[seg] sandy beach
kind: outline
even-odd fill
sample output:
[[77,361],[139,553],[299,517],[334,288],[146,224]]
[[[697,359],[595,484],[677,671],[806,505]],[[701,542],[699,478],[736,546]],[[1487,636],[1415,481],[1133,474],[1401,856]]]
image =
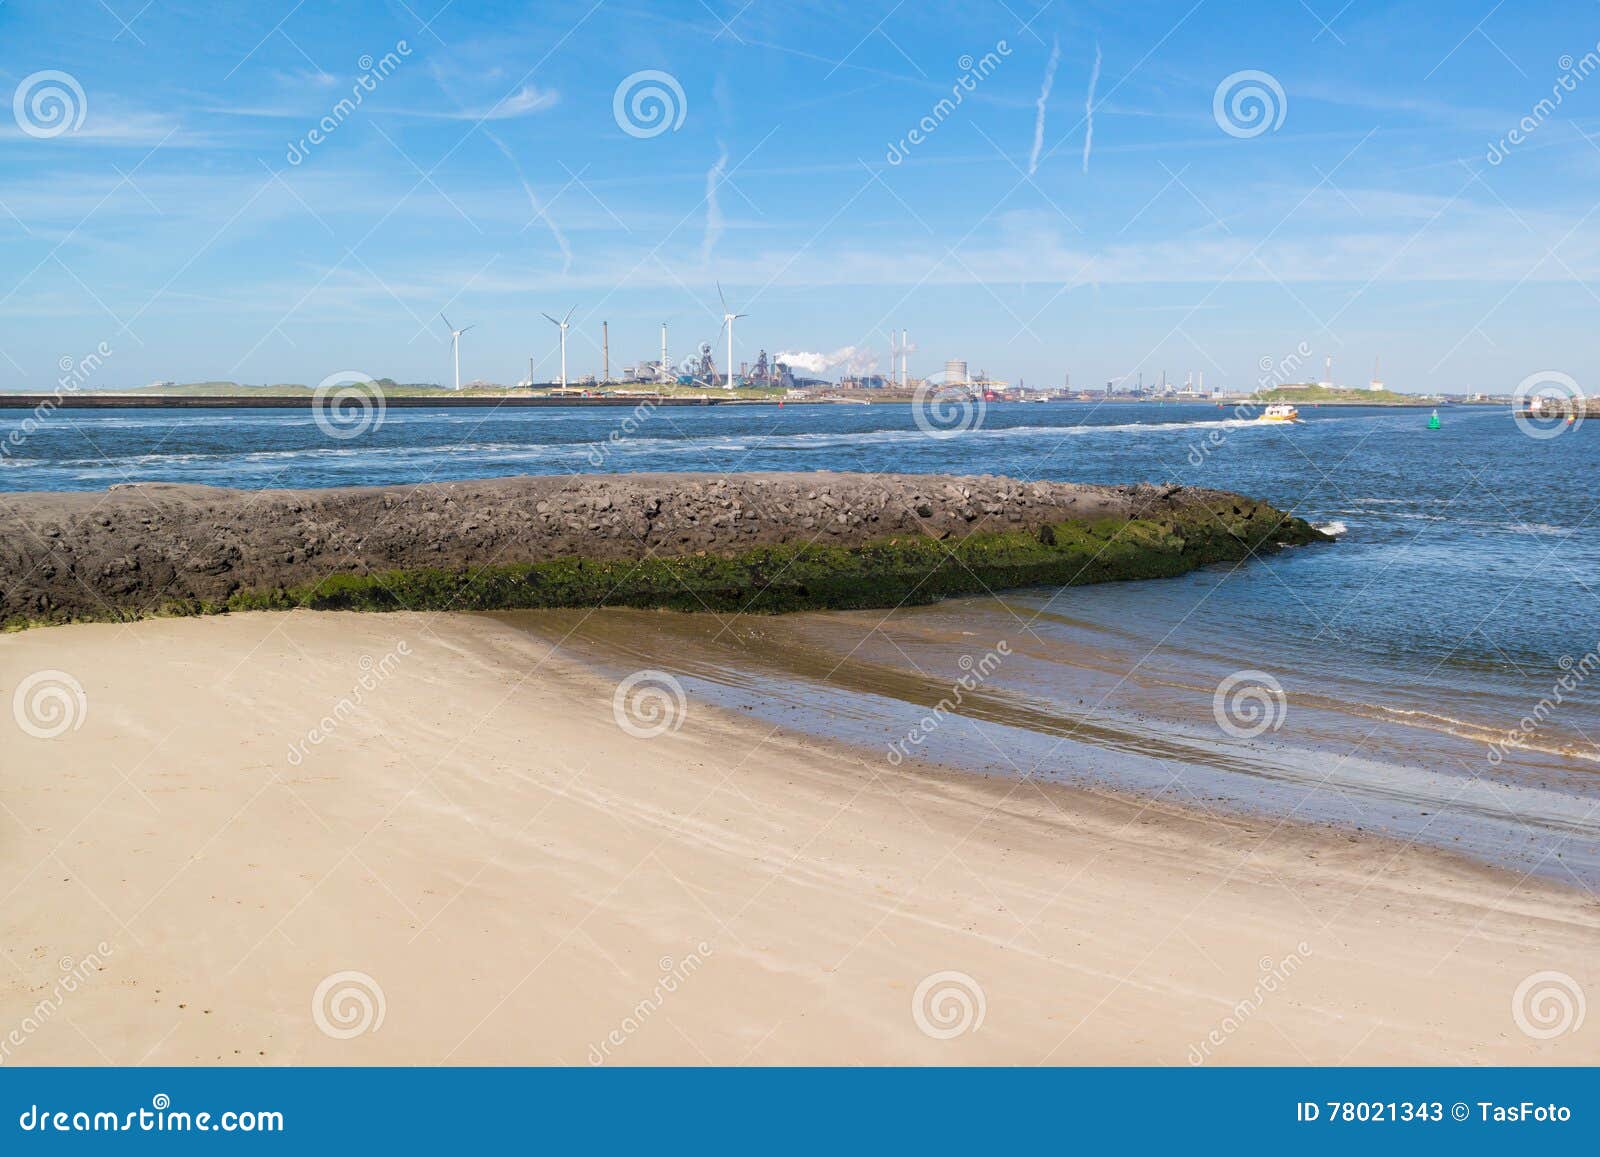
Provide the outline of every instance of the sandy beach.
[[506,616],[296,612],[53,627],[0,636],[0,688],[5,694],[0,857],[0,1058],[7,1064],[1235,1064],[1596,1063],[1600,1039],[1592,1026],[1541,1039],[1551,972],[1593,992],[1600,981],[1600,902],[1584,891],[1357,834],[1207,813],[1104,793],[964,776],[818,745],[689,700],[680,715],[615,717],[612,684]]

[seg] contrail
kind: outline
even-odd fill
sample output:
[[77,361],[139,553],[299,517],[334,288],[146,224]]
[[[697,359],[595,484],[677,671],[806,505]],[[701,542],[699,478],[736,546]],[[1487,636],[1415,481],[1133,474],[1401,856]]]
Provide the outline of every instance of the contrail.
[[[572,251],[564,234],[550,216],[529,182],[515,156],[502,139],[487,128],[485,123],[496,110],[492,109],[479,122],[485,135],[510,163],[524,191],[534,215],[545,224],[563,255],[563,274],[569,271],[572,260]],[[530,86],[523,86],[519,93],[500,103],[514,111],[527,111],[535,106],[532,96],[535,92]],[[431,64],[429,70],[442,92],[459,107],[460,103],[447,84],[437,64]],[[547,95],[553,100],[554,92]]]
[[1092,147],[1093,133],[1093,118],[1095,90],[1101,68],[1101,50],[1097,42],[1094,63],[1089,81],[1085,104],[1085,121],[1086,127],[1082,159],[1082,171],[1087,174]]
[[729,158],[725,148],[719,141],[719,158],[707,172],[705,201],[707,206],[704,238],[702,248],[702,263],[708,263],[715,245],[723,231],[723,219],[718,198],[718,188]]
[[565,236],[545,208],[526,178],[513,153],[497,135],[483,127],[484,134],[503,154],[516,172],[517,176],[528,199],[533,212],[548,228],[563,255],[563,275],[569,271],[572,259],[572,252]]
[[1053,85],[1054,76],[1060,59],[1059,38],[1053,38],[1051,52],[1047,65],[1040,93],[1036,103],[1036,118],[1033,141],[1027,172],[1030,177],[1036,172],[1042,150],[1047,102]]

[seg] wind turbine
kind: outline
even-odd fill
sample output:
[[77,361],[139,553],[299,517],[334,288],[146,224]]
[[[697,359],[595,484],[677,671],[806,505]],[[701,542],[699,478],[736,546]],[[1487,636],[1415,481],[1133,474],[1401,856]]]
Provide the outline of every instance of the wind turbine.
[[723,326],[727,334],[727,365],[725,377],[725,388],[730,389],[734,388],[733,335],[733,323],[736,319],[749,316],[743,313],[733,313],[729,311],[725,298],[718,281],[717,286],[719,297],[724,311],[723,318]]
[[475,327],[475,323],[459,329],[455,328],[441,312],[439,316],[450,330],[454,368],[454,387],[458,392],[461,388],[459,358],[459,339],[462,334]]
[[559,321],[547,313],[543,314],[551,323],[557,326],[560,332],[560,347],[561,367],[559,384],[563,389],[567,385],[566,362],[566,338],[570,318],[576,307],[570,309],[565,317]]

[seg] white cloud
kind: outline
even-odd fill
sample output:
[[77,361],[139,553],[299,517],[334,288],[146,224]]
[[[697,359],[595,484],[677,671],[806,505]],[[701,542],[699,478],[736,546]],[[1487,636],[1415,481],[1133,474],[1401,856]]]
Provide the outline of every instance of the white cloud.
[[519,91],[497,103],[486,115],[488,119],[508,119],[547,109],[556,103],[559,94],[554,90],[541,90],[532,85],[524,85]]
[[548,110],[559,101],[559,93],[553,89],[539,89],[532,85],[523,85],[519,90],[486,107],[460,109],[455,111],[438,109],[409,109],[391,110],[403,115],[425,118],[472,121],[491,121],[512,119]]
[[[180,122],[170,117],[142,112],[118,112],[100,113],[92,103],[83,125],[49,140],[51,145],[96,145],[112,147],[152,147],[159,144],[165,147],[206,147],[216,143],[205,134],[184,129]],[[37,138],[23,132],[7,117],[0,124],[0,142],[30,142]]]

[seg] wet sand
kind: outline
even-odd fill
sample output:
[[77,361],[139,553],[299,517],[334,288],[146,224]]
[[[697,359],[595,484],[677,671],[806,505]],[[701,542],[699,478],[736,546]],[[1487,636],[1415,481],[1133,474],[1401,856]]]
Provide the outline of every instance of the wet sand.
[[[505,616],[543,639],[561,638],[613,680],[664,655],[692,694],[731,711],[853,749],[874,766],[905,765],[1171,798],[1183,804],[1273,821],[1287,818],[1423,844],[1585,888],[1600,888],[1600,786],[1590,709],[1575,697],[1528,741],[1491,750],[1524,703],[1444,686],[1395,687],[1334,645],[1316,668],[1274,660],[1225,621],[1204,622],[1176,636],[1153,610],[1204,603],[1206,584],[1224,584],[1234,573],[1225,564],[1185,578],[1074,589],[1038,588],[886,611],[804,612],[782,616],[546,611]],[[1257,698],[1218,699],[1218,688],[1230,679]],[[1253,669],[1263,661],[1283,677]]]
[[[502,616],[292,613],[43,628],[0,638],[0,689],[28,688],[33,713],[10,719],[0,780],[0,941],[10,962],[0,986],[0,1051],[6,1064],[701,1063],[1596,1063],[1600,1042],[1591,1027],[1544,1036],[1552,992],[1600,984],[1600,906],[1589,893],[1399,842],[1052,784],[895,767],[687,695],[642,696],[614,714],[615,682],[589,665],[581,638]],[[673,672],[677,655],[656,647],[647,665]]]

